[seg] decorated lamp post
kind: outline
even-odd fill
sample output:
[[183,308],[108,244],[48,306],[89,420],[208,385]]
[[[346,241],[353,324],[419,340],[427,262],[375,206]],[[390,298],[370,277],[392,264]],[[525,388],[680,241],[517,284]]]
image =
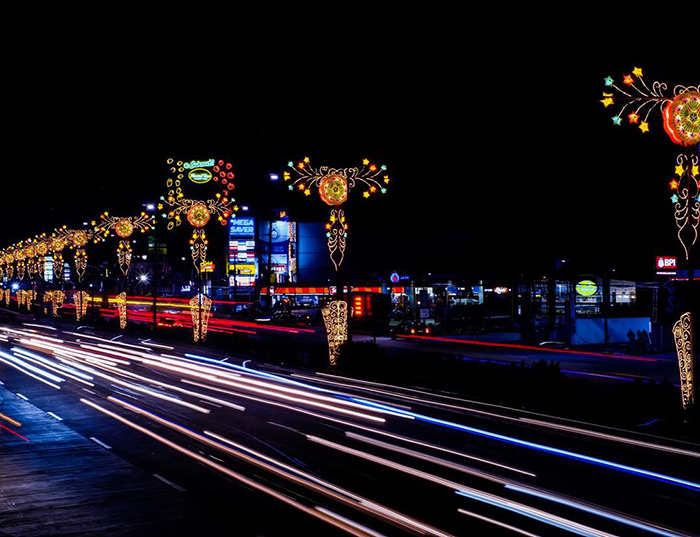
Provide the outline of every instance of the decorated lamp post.
[[[169,220],[166,229],[171,230],[181,225],[184,219],[193,227],[189,242],[192,261],[198,277],[198,294],[189,301],[192,315],[194,342],[206,339],[207,329],[212,300],[204,295],[202,285],[202,265],[206,260],[208,240],[204,229],[212,217],[216,217],[221,225],[225,227],[238,208],[233,205],[234,200],[230,193],[235,187],[233,181],[235,177],[232,164],[221,159],[194,160],[187,162],[171,158],[167,159],[168,177],[166,183],[168,189],[167,196],[162,196],[158,208],[165,211],[161,215]],[[195,199],[186,197],[183,188],[183,184],[205,185],[214,186],[214,197],[207,199]]]
[[[78,276],[78,288],[86,271],[88,258],[86,247],[90,241],[97,243],[104,238],[93,229],[83,230],[68,229],[66,225],[56,230],[54,240],[58,239],[62,244],[67,245],[69,249],[75,250],[74,257],[75,271]],[[76,306],[76,320],[80,321],[84,318],[87,310],[88,292],[77,289],[72,297]]]
[[684,408],[692,407],[695,396],[695,353],[693,337],[693,323],[692,291],[694,280],[693,251],[698,238],[698,226],[700,222],[700,173],[698,169],[698,151],[700,140],[700,86],[675,86],[671,95],[666,94],[668,87],[665,83],[653,82],[650,87],[646,84],[642,69],[635,67],[630,74],[623,75],[621,83],[610,77],[605,78],[605,88],[601,102],[605,108],[623,105],[612,117],[613,124],[619,126],[625,123],[636,125],[642,133],[650,132],[649,121],[652,113],[660,115],[664,129],[673,143],[682,146],[682,152],[677,156],[673,177],[668,183],[671,194],[678,239],[683,249],[687,263],[689,280],[691,287],[691,305],[673,327],[673,331],[680,371],[682,400]]
[[124,278],[124,290],[116,296],[116,303],[119,315],[120,329],[126,328],[127,320],[127,297],[128,275],[132,258],[132,251],[130,238],[137,229],[143,233],[155,227],[155,216],[148,215],[143,211],[139,216],[119,217],[111,216],[107,211],[100,216],[100,221],[93,230],[105,239],[113,232],[120,238],[116,252],[119,265]]
[[[292,171],[285,171],[283,175],[290,191],[296,190],[309,197],[316,188],[321,200],[330,207],[329,219],[325,226],[329,255],[337,274],[344,260],[348,234],[348,226],[343,206],[353,189],[360,189],[365,199],[386,193],[390,179],[385,165],[379,166],[364,159],[361,167],[345,168],[313,167],[308,157],[296,163],[289,161],[288,166]],[[330,365],[336,365],[340,347],[348,338],[348,304],[343,295],[343,285],[337,285],[335,298],[330,301],[322,311],[328,338]]]

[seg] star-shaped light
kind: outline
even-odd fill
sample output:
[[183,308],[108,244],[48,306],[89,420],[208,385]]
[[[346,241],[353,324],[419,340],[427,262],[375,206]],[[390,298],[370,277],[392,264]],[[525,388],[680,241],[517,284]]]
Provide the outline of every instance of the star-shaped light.
[[364,159],[363,161],[363,165],[369,165],[370,161],[368,159]]
[[309,189],[305,189],[307,190],[304,190],[304,195],[308,196],[309,194],[310,196],[311,191]]
[[604,106],[606,108],[610,105],[614,104],[613,99],[609,97],[600,101]]
[[370,188],[370,192],[375,193],[377,189],[376,188],[375,186],[371,186]]
[[369,198],[370,194],[368,191],[365,191],[363,194],[363,195],[365,198]]
[[386,188],[382,188],[381,191],[382,194],[384,194],[388,191],[387,190]]
[[384,181],[387,185],[390,181],[390,180],[389,176],[385,176],[384,179]]
[[640,116],[635,113],[632,113],[628,115],[629,121],[631,123],[638,123],[639,117]]
[[608,86],[613,86],[614,82],[614,80],[610,77],[609,76],[604,79],[605,81],[605,85]]
[[682,165],[678,165],[675,167],[675,171],[676,175],[681,176],[683,176],[685,172],[685,170],[683,166]]
[[679,182],[674,179],[670,181],[669,185],[672,190],[677,190],[678,188]]
[[309,157],[306,157],[303,159],[305,163],[309,163],[310,161]]
[[301,182],[298,186],[299,190],[303,190],[302,191],[305,189],[305,185],[302,183]]
[[694,176],[696,176],[700,174],[699,166],[697,165],[693,165],[691,170],[691,174]]
[[289,185],[288,188],[290,191],[293,190],[293,185]]
[[623,78],[623,83],[629,86],[633,85],[634,83],[634,78],[630,75],[625,75]]
[[637,67],[636,66],[633,70],[633,74],[638,77],[642,77],[643,76],[642,69]]
[[620,126],[621,124],[621,117],[619,116],[614,116],[612,119],[614,124]]
[[642,132],[649,132],[649,130],[648,123],[643,121],[640,125],[639,127]]
[[679,198],[677,198],[679,197],[675,194],[671,196],[671,200],[673,203],[677,203]]
[[387,170],[387,166],[386,165],[382,165],[381,168],[382,171],[386,171]]
[[288,166],[290,167],[294,167],[294,165],[293,161],[288,161]]

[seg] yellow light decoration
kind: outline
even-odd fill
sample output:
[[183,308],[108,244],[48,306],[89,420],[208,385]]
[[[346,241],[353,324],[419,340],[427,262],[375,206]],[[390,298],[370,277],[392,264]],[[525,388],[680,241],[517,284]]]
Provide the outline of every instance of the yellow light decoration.
[[[675,182],[676,184],[672,198],[674,205],[674,213],[677,229],[677,236],[685,252],[686,259],[689,259],[689,246],[685,243],[690,242],[691,247],[697,242],[698,236],[698,227],[700,223],[700,186],[697,181],[692,180],[688,182],[688,187],[681,188],[679,181],[674,180],[670,184],[672,189]],[[686,172],[690,173],[692,166],[697,166],[699,156],[695,155],[686,155],[682,154],[677,157],[676,173],[681,180],[685,176]],[[692,242],[688,236],[691,233],[684,233],[685,229],[692,230]]]
[[51,292],[50,297],[52,305],[52,312],[54,317],[59,317],[58,310],[60,308],[62,308],[65,298],[65,293],[60,290],[55,290]]
[[73,300],[75,305],[76,319],[79,322],[86,316],[88,304],[89,297],[89,293],[85,291],[75,291],[73,295]]
[[212,301],[206,296],[202,294],[198,294],[189,301],[191,312],[193,327],[193,336],[195,342],[202,341],[206,339],[208,328],[208,323]]
[[119,245],[117,249],[117,257],[120,269],[125,276],[128,275],[133,255],[129,240],[120,240]]
[[75,252],[74,257],[76,272],[78,276],[78,281],[81,282],[85,272],[87,264],[87,254],[85,250],[79,247]]
[[338,358],[340,351],[340,346],[346,342],[348,338],[348,304],[343,300],[335,300],[330,302],[322,309],[322,313],[327,334],[329,349],[329,359],[332,366],[337,365]]
[[17,304],[18,308],[18,310],[20,306],[24,305],[26,298],[26,291],[22,289],[19,289],[16,294]]
[[25,276],[26,268],[24,262],[25,261],[18,261],[17,264],[17,270],[18,278],[19,280],[23,280]]
[[119,315],[119,321],[121,329],[125,329],[127,324],[127,296],[126,292],[122,292],[116,296],[116,303]]
[[64,262],[62,253],[58,252],[54,252],[53,257],[53,269],[54,279],[58,282],[62,281],[63,275],[63,266]]
[[190,243],[191,255],[194,266],[198,272],[201,270],[201,263],[205,261],[206,257],[208,242],[206,235],[203,229],[194,229]]
[[344,259],[345,253],[347,232],[346,231],[344,212],[342,209],[334,209],[331,211],[330,222],[326,224],[327,234],[327,245],[329,250],[330,258],[334,265],[337,272]]
[[683,407],[687,408],[694,403],[694,373],[693,368],[694,346],[692,327],[692,317],[691,312],[685,312],[674,325],[673,332],[679,366],[682,399]]
[[9,307],[10,303],[11,295],[11,289],[9,288],[4,290],[4,297],[6,305],[7,306]]
[[[307,157],[296,164],[292,161],[287,164],[295,175],[293,179],[291,170],[284,172],[284,181],[289,181],[288,190],[298,190],[308,197],[313,187],[317,187],[321,201],[333,207],[339,207],[347,200],[350,193],[355,186],[360,185],[364,190],[362,194],[363,198],[367,199],[378,193],[384,194],[388,191],[385,185],[389,183],[389,177],[385,174],[387,167],[372,164],[368,158],[362,161],[362,167],[348,168],[331,168],[324,166],[316,168],[310,165],[310,159]],[[331,212],[331,228],[327,228],[327,243],[331,259],[337,272],[343,260],[347,235],[347,226],[336,226],[332,218],[336,210],[334,208]],[[380,180],[384,181],[383,185]]]
[[29,312],[31,310],[33,303],[36,299],[37,295],[37,292],[33,290],[28,290],[27,292],[26,290],[25,301],[26,308]]

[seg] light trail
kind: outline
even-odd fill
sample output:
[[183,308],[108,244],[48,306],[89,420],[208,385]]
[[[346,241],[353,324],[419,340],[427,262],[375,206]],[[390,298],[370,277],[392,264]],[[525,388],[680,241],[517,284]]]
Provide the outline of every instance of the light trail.
[[524,535],[528,537],[539,537],[539,536],[521,529],[505,523],[459,508],[458,511],[460,513],[504,528],[519,534]]
[[368,534],[360,532],[355,528],[347,526],[339,520],[326,516],[314,509],[306,506],[297,501],[266,486],[231,470],[230,469],[161,436],[91,401],[81,398],[81,402],[102,413],[140,432],[180,453],[189,457],[215,470],[252,488],[275,498],[292,507],[334,526],[352,535],[363,537]]
[[[213,433],[204,433],[220,441],[214,440],[132,404],[110,396],[108,400],[125,408],[190,437],[253,465],[266,470],[283,478],[332,498],[354,508],[360,508],[365,511],[371,511],[375,515],[380,512],[368,506],[378,505],[359,496],[292,467],[272,458]],[[420,530],[439,537],[449,537],[449,535],[434,528],[404,515],[398,517],[396,512],[381,506],[384,514],[391,513],[389,522],[396,523],[400,521],[402,526],[409,525],[409,529]]]
[[617,537],[612,535],[541,510],[537,509],[488,493],[424,472],[402,464],[311,435],[305,435],[308,440],[330,448],[413,476],[453,490],[457,493],[519,513],[569,531],[588,537]]
[[[530,449],[568,458],[595,465],[659,481],[693,490],[700,491],[700,483],[678,478],[655,472],[617,463],[603,459],[527,441],[512,437],[432,417],[410,412],[413,417],[417,420],[453,429]],[[375,406],[378,404],[365,401],[368,406]],[[400,409],[389,407],[387,408],[400,411]],[[359,403],[363,400],[355,398]]]
[[600,507],[592,505],[586,503],[532,488],[512,484],[508,484],[505,488],[526,494],[580,510],[585,512],[645,531],[666,537],[693,537],[688,534],[670,530],[670,529]]

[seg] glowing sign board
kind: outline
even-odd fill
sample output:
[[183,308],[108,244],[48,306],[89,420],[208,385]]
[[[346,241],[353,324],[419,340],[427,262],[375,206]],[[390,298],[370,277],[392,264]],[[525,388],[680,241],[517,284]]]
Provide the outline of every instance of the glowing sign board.
[[677,269],[677,258],[674,256],[656,256],[656,266],[657,270]]
[[195,168],[190,171],[188,175],[189,179],[193,182],[198,184],[202,184],[206,183],[212,179],[212,174],[210,171],[203,168]]
[[584,280],[579,282],[576,286],[576,291],[579,295],[586,296],[591,296],[595,294],[598,290],[598,285],[594,282],[590,280]]

